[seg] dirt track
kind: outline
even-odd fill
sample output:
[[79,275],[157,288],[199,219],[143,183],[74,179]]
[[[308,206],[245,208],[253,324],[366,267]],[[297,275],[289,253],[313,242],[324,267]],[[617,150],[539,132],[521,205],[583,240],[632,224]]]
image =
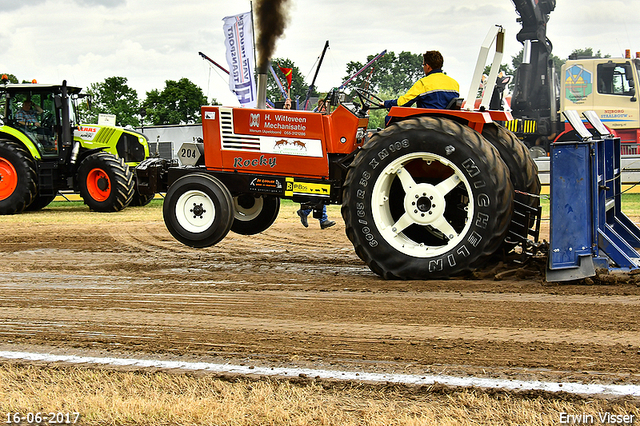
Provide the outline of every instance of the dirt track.
[[632,281],[605,285],[549,285],[537,274],[516,280],[383,281],[375,275],[356,257],[339,220],[336,227],[322,231],[314,220],[309,229],[303,229],[291,212],[283,212],[274,226],[261,235],[248,237],[231,234],[216,247],[198,250],[185,247],[172,238],[157,215],[150,221],[122,223],[89,225],[41,223],[1,222],[0,307],[0,350],[45,351],[62,354],[103,354],[157,357],[276,366],[291,365],[382,372],[473,374],[478,376],[616,383],[640,383],[640,287]]

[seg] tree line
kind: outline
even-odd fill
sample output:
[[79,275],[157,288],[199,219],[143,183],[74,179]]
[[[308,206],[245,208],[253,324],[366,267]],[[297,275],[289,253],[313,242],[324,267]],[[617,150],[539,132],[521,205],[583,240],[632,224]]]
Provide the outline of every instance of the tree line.
[[[100,113],[116,115],[116,124],[123,127],[128,126],[137,127],[143,125],[190,124],[201,122],[200,109],[202,105],[214,105],[219,104],[215,98],[208,100],[201,88],[185,77],[177,81],[167,80],[162,90],[155,89],[147,92],[144,100],[139,99],[137,91],[128,85],[128,81],[126,77],[115,76],[106,78],[103,82],[92,83],[84,92],[90,96],[83,98],[86,102],[80,103],[78,110],[79,120],[84,123],[96,123]],[[19,83],[18,78],[12,74],[6,74],[9,82],[15,84]],[[33,83],[23,79],[22,83]]]
[[[137,91],[129,86],[126,77],[115,76],[106,78],[103,82],[92,83],[86,91],[89,95],[90,102],[82,104],[79,109],[81,121],[87,123],[95,123],[100,113],[115,114],[118,126],[189,124],[201,122],[200,106],[205,105],[219,105],[215,98],[207,99],[201,88],[185,77],[177,81],[167,80],[162,90],[155,89],[148,92],[143,100],[139,99]],[[422,53],[416,54],[404,51],[398,54],[388,52],[349,83],[349,87],[358,87],[367,89],[384,99],[396,98],[407,91],[415,82],[423,76]],[[284,89],[287,90],[287,82],[279,67],[292,69],[291,97],[301,104],[308,97],[323,97],[327,93],[321,93],[307,83],[299,68],[289,58],[274,58],[272,62],[274,71]],[[285,99],[273,75],[269,73],[267,80],[267,98],[274,102]],[[347,64],[343,81],[349,79],[377,55],[369,55],[365,62],[352,61]],[[502,63],[500,69],[508,75],[513,75],[522,61],[523,50],[513,57],[510,65]],[[370,127],[382,127],[385,110],[372,110],[370,114]],[[600,50],[594,55],[592,48],[574,49],[572,56],[602,57]],[[550,55],[558,71],[565,61],[554,55]],[[13,74],[7,74],[10,83],[19,83]]]
[[97,122],[98,113],[116,114],[117,125],[124,126],[129,125],[135,127],[142,125],[192,124],[201,122],[200,106],[210,104],[214,105],[218,102],[213,98],[210,103],[201,88],[185,77],[177,81],[167,80],[162,90],[154,89],[147,93],[144,100],[139,100],[136,90],[128,86],[126,77],[110,77],[99,83],[92,83],[86,92],[90,95],[91,105],[83,105],[80,112],[84,122]]

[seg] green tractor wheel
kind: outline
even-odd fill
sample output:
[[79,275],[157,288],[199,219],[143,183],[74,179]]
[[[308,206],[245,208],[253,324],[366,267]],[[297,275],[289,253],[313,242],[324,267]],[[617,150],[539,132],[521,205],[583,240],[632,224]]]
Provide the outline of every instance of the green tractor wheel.
[[20,213],[32,202],[36,194],[36,181],[37,179],[34,162],[26,150],[20,145],[12,141],[0,139],[0,214],[4,215]]
[[118,158],[111,154],[104,152],[96,152],[83,160],[78,170],[77,177],[81,197],[91,210],[102,212],[115,212],[123,209],[132,201],[134,190],[134,180],[132,172],[122,158]]

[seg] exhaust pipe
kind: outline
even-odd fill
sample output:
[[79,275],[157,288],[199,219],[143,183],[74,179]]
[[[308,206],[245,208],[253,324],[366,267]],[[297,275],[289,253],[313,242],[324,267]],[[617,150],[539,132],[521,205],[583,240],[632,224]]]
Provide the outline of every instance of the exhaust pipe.
[[266,100],[267,78],[267,73],[260,70],[257,76],[257,109],[266,109]]
[[257,109],[266,109],[266,95],[267,73],[269,70],[269,62],[275,49],[277,39],[283,35],[289,17],[288,4],[288,0],[256,0],[255,14],[257,27],[256,50],[258,54],[257,59]]

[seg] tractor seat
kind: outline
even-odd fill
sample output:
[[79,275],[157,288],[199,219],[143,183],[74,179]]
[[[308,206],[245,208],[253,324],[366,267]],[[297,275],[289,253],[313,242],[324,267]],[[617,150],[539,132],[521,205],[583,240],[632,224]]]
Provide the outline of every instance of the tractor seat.
[[464,102],[464,98],[460,98],[458,97],[459,98],[454,98],[450,100],[446,107],[446,109],[453,110],[461,110],[461,108]]

